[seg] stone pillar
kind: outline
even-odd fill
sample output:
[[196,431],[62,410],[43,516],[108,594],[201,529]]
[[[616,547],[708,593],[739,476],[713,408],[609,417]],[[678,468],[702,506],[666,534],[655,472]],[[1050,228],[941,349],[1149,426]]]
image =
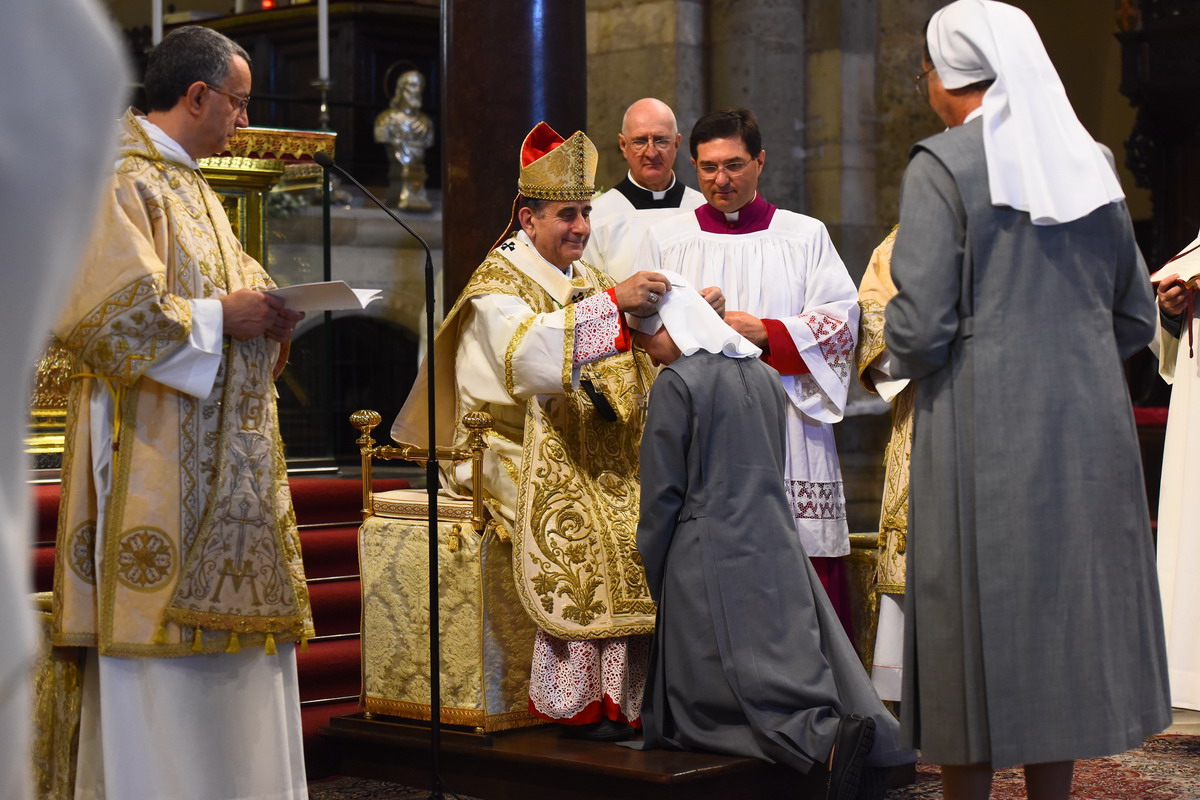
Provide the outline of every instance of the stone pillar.
[[807,20],[808,47],[807,58],[808,76],[805,104],[808,126],[805,137],[807,212],[826,223],[832,238],[853,279],[860,280],[871,252],[887,230],[876,218],[875,158],[878,145],[878,118],[876,108],[876,82],[879,0],[809,0]]
[[924,27],[931,14],[945,4],[945,0],[880,0],[877,75],[879,138],[875,161],[877,196],[875,214],[881,232],[898,223],[900,186],[910,150],[915,143],[942,130],[944,126],[930,107],[927,100],[917,93],[913,79],[920,73]]
[[[517,188],[520,143],[534,124],[543,120],[565,136],[587,125],[587,64],[585,56],[585,0],[511,0],[507,2],[480,2],[476,0],[443,0],[443,131],[444,242],[445,250],[444,295],[451,304],[507,223]],[[438,309],[439,317],[448,310]]]
[[655,97],[672,106],[685,142],[676,162],[677,176],[695,189],[697,182],[686,153],[686,141],[692,125],[705,111],[704,0],[587,0],[587,49],[589,65],[589,134],[600,152],[597,185],[607,190],[625,177],[627,166],[616,144],[625,108],[642,97]]
[[708,110],[735,107],[749,107],[758,117],[767,157],[759,188],[764,198],[781,208],[807,213],[805,162],[805,102],[806,72],[805,9],[813,0],[797,0],[713,0],[709,5],[708,31],[711,51],[709,74],[710,101]]

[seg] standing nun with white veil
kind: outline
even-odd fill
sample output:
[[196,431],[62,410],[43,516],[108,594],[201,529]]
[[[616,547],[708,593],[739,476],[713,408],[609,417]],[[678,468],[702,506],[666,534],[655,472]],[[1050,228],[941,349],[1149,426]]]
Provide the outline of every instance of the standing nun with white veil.
[[935,13],[927,26],[924,71],[930,105],[950,129],[915,146],[905,176],[891,273],[898,290],[887,309],[885,338],[901,377],[917,378],[910,504],[903,706],[904,729],[926,760],[943,764],[945,798],[987,798],[994,769],[1024,764],[1030,800],[1069,797],[1074,760],[1123,752],[1170,724],[1170,709],[1158,589],[1139,449],[1121,362],[1148,344],[1156,332],[1153,296],[1113,166],[1076,117],[1036,30],[1023,11],[991,0],[958,0]]

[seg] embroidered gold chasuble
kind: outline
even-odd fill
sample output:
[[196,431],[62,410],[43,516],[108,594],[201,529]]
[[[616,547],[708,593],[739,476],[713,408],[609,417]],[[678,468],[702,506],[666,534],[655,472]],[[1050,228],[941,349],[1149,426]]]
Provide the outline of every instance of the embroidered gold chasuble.
[[[582,365],[580,372],[609,400],[618,419],[602,420],[585,391],[576,388],[574,303],[614,286],[612,279],[583,262],[576,262],[569,297],[561,304],[538,278],[537,252],[512,238],[495,249],[475,272],[439,330],[433,350],[437,360],[438,438],[446,445],[444,431],[453,431],[453,442],[462,442],[467,434],[458,422],[467,411],[482,410],[492,414],[496,422],[485,458],[484,500],[502,531],[513,539],[513,573],[523,606],[542,630],[564,640],[601,639],[653,632],[655,613],[636,546],[639,499],[638,449],[644,422],[645,399],[653,376],[646,355],[640,351],[620,353]],[[516,326],[499,365],[489,353],[464,364],[459,346],[475,297],[504,294],[518,299],[534,314]],[[561,388],[521,399],[514,374],[516,354],[535,323],[562,311]],[[428,439],[424,365],[391,433],[396,440],[424,444]],[[466,369],[494,370],[503,399],[469,403],[457,389],[456,373]],[[456,493],[469,493],[469,482],[451,470],[442,473],[445,486]]]
[[[192,324],[189,299],[216,298],[241,288],[264,289],[274,286],[266,272],[242,250],[218,198],[198,171],[162,157],[129,111],[123,121],[119,163],[78,281],[71,288],[55,333],[75,359],[77,372],[70,394],[55,578],[54,639],[56,644],[96,646],[103,656],[179,656],[216,651],[296,639],[311,634],[311,619],[279,430],[272,372],[280,356],[280,346],[261,337],[242,342],[228,337],[213,391],[201,401],[145,377],[146,370],[186,342]],[[90,399],[99,381],[114,395],[111,491],[104,508],[102,530],[97,530],[98,506],[93,467]]]
[[[907,546],[909,486],[915,384],[909,383],[892,400],[892,432],[885,450],[885,473],[878,543],[877,591],[890,594],[903,594],[905,590],[905,563]],[[873,253],[860,286],[859,301],[861,312],[857,356],[858,375],[866,390],[877,392],[876,382],[871,365],[885,352],[884,329],[886,304],[897,292],[890,276],[890,263],[895,234],[894,229]]]

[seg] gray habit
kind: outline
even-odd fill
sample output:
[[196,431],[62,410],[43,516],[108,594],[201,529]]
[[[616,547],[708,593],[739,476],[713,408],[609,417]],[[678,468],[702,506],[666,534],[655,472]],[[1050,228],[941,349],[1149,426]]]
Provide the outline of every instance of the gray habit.
[[828,759],[840,716],[855,712],[876,718],[876,741],[868,763],[879,767],[913,760],[911,752],[898,750],[899,726],[879,700],[798,539],[784,486],[785,397],[777,373],[757,359],[734,359],[701,351],[664,368],[653,385],[641,451],[642,496],[637,537],[651,592],[659,607],[642,715],[646,748],[696,749],[779,762],[802,772]]
[[905,733],[929,761],[953,764],[989,762],[995,767],[1095,757],[1125,751],[1170,723],[1163,633],[1152,542],[1137,437],[1121,361],[1148,344],[1155,332],[1155,302],[1124,203],[1109,204],[1074,222],[1034,227],[1027,213],[991,205],[980,120],[975,120],[917,144],[905,176],[891,273],[899,291],[887,308],[885,338],[904,376],[917,378],[910,504],[903,712]]

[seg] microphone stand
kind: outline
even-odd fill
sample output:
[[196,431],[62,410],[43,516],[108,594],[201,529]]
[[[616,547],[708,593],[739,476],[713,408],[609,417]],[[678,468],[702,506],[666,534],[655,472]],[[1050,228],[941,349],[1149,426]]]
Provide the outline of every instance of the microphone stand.
[[354,185],[419,242],[425,251],[425,299],[427,346],[427,388],[429,455],[426,465],[428,512],[428,568],[430,631],[429,640],[430,668],[431,798],[438,800],[443,798],[439,768],[441,736],[440,701],[440,645],[437,490],[438,482],[438,465],[436,449],[436,394],[434,346],[435,330],[434,322],[435,300],[433,268],[431,250],[426,241],[407,224],[391,209],[347,171],[338,165],[326,153],[315,153],[314,160],[326,170],[326,183],[329,169],[335,170]]

